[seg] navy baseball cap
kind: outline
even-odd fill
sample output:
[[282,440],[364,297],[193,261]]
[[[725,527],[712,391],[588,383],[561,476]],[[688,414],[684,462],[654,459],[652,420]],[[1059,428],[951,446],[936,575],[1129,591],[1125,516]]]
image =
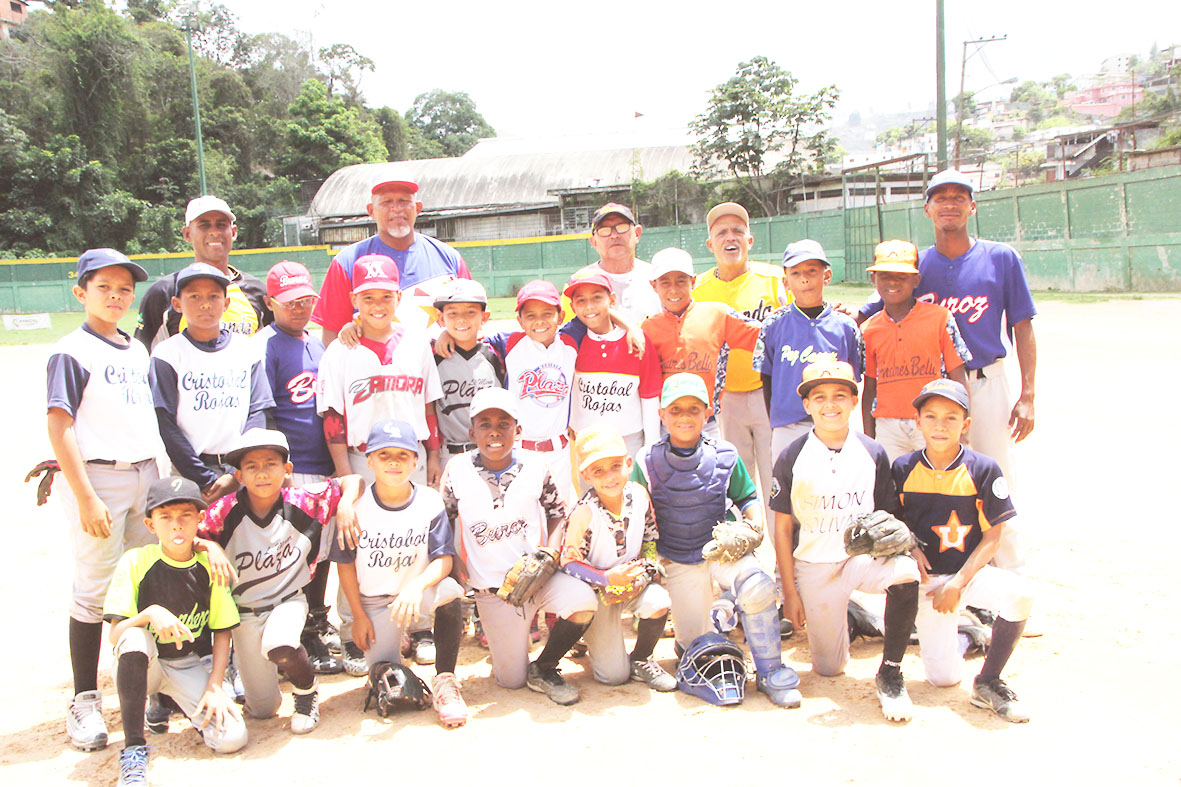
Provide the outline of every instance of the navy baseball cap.
[[804,239],[788,245],[785,250],[782,264],[784,268],[791,268],[809,260],[816,260],[821,262],[826,266],[831,267],[823,246],[817,241],[810,239]]
[[598,209],[592,218],[591,225],[592,230],[597,228],[609,215],[618,215],[634,225],[637,223],[633,213],[627,206],[617,203],[607,203]]
[[150,517],[152,511],[156,508],[174,503],[187,502],[194,504],[198,510],[204,510],[207,506],[201,495],[200,489],[194,481],[181,477],[173,476],[159,479],[153,482],[148,489],[145,509],[146,515]]
[[917,411],[925,401],[936,396],[945,398],[959,405],[967,412],[969,408],[969,401],[968,392],[962,384],[949,379],[941,378],[930,382],[923,386],[919,394],[912,402]]
[[123,254],[113,249],[107,248],[98,248],[85,251],[77,260],[76,277],[80,280],[86,275],[100,269],[118,265],[126,268],[131,273],[134,282],[142,282],[147,280],[148,276],[146,270]]
[[365,453],[368,455],[385,448],[401,448],[418,454],[419,444],[414,428],[407,422],[395,419],[387,419],[375,423],[371,429],[366,444]]
[[933,192],[940,187],[949,184],[961,186],[967,190],[970,196],[974,196],[974,188],[968,176],[961,172],[955,169],[947,169],[936,174],[929,183],[925,191],[926,201],[930,199]]
[[178,295],[190,281],[201,278],[209,278],[217,282],[225,291],[231,281],[230,277],[217,268],[206,263],[195,262],[182,269],[177,275],[176,286],[176,291]]

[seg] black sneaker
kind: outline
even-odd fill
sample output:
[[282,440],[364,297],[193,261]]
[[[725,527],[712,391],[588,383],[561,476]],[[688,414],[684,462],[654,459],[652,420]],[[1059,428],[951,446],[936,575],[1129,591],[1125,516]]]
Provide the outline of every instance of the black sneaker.
[[557,704],[565,706],[577,703],[580,699],[578,691],[563,679],[559,670],[555,667],[540,668],[535,662],[528,665],[526,686],[531,690],[546,694],[547,697]]
[[913,715],[913,706],[906,689],[904,679],[900,667],[888,665],[882,665],[878,672],[875,681],[877,693],[884,716],[888,719],[894,721],[910,721]]
[[981,681],[978,677],[974,682],[969,702],[974,706],[991,710],[1001,718],[1014,723],[1023,723],[1030,721],[1030,716],[1018,699],[1016,694],[1000,677],[989,681]]
[[157,693],[149,696],[148,706],[145,713],[145,723],[148,731],[154,734],[168,733],[170,717],[173,709],[179,710],[172,698],[164,694]]
[[328,619],[329,607],[320,607],[309,610],[306,627],[316,632],[320,640],[332,655],[339,657],[342,651],[342,644],[338,629]]
[[344,666],[339,658],[333,656],[328,648],[324,643],[315,629],[306,625],[300,639],[301,643],[307,652],[310,664],[316,674],[338,674],[344,671]]
[[368,673],[368,669],[363,651],[352,641],[342,642],[342,659],[344,671],[351,676],[366,676]]

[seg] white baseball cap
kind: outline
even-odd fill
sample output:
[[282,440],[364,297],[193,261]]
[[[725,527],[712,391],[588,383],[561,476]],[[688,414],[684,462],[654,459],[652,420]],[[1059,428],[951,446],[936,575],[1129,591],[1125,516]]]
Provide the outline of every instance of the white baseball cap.
[[231,222],[236,222],[236,217],[226,202],[220,198],[210,195],[205,195],[193,199],[187,204],[184,223],[187,225],[200,216],[209,212],[218,212],[227,216]]
[[651,262],[650,280],[654,281],[666,274],[672,272],[682,272],[691,277],[695,275],[693,269],[693,258],[688,252],[678,248],[672,247],[660,250],[653,255]]
[[489,387],[478,390],[472,399],[469,409],[470,418],[474,419],[478,415],[486,410],[495,409],[505,412],[515,420],[519,420],[517,398],[506,389],[497,387]]

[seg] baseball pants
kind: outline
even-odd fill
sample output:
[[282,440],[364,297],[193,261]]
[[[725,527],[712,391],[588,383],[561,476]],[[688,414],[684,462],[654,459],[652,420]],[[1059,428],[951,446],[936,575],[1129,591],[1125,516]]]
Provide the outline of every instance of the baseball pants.
[[[971,424],[969,438],[971,448],[994,459],[1000,467],[1011,495],[1017,487],[1017,474],[1015,445],[1011,437],[1009,419],[1016,400],[1011,393],[1004,358],[979,370],[968,370]],[[1022,540],[1020,515],[1007,521],[1001,537],[1001,543],[992,562],[995,566],[1015,571],[1023,571],[1026,561],[1025,546]]]
[[580,612],[594,612],[599,606],[594,592],[584,583],[564,573],[555,573],[522,609],[512,606],[488,590],[476,590],[475,599],[481,624],[488,641],[492,664],[492,672],[498,686],[509,689],[518,689],[525,685],[531,644],[530,627],[534,614],[541,610],[555,614],[560,618],[567,618]]
[[672,615],[677,643],[685,650],[698,637],[713,630],[710,614],[714,599],[713,583],[716,581],[723,591],[732,589],[735,580],[741,575],[752,569],[763,570],[756,556],[748,554],[736,561],[730,562],[703,561],[696,564],[686,564],[665,560],[664,564],[667,574],[663,583],[670,598]]
[[813,422],[808,418],[789,425],[772,428],[771,447],[771,462],[773,466],[785,449],[798,438],[807,434],[813,428]]
[[622,616],[625,611],[638,619],[658,618],[669,610],[671,602],[667,589],[657,584],[648,584],[637,597],[627,602],[607,605],[600,599],[593,619],[583,638],[586,642],[595,681],[609,685],[622,685],[631,679],[631,664],[625,647]]
[[65,516],[74,559],[74,577],[69,617],[82,623],[101,623],[105,597],[118,562],[126,550],[151,544],[156,540],[144,523],[145,515],[144,508],[148,486],[160,477],[155,458],[139,462],[110,465],[87,462],[84,467],[88,478],[96,493],[107,507],[111,515],[110,536],[103,538],[92,537],[81,529],[78,504],[68,483],[60,478],[57,488]]
[[954,575],[931,575],[927,583],[920,586],[918,611],[916,624],[920,645],[920,652],[927,681],[936,686],[943,687],[956,685],[962,678],[964,659],[960,651],[957,634],[960,620],[959,610],[968,605],[997,611],[1001,618],[1014,622],[1026,620],[1031,612],[1033,601],[1032,583],[1023,575],[986,565],[975,575],[961,593],[958,609],[952,613],[935,612],[929,593],[945,584]]
[[286,646],[296,649],[301,647],[300,639],[308,612],[307,600],[302,591],[294,597],[277,605],[271,610],[257,614],[240,609],[240,624],[232,633],[236,664],[245,692],[245,710],[250,716],[261,719],[273,717],[277,712],[281,702],[278,666],[266,657],[275,648]]
[[[724,395],[724,405],[718,418],[722,437],[734,444],[744,465],[760,492],[764,506],[765,522],[774,523],[774,514],[769,507],[773,467],[772,444],[772,432],[761,387],[752,391],[740,392],[725,390]],[[765,569],[772,570],[775,563],[773,539],[766,537],[756,552]]]
[[[401,656],[402,628],[391,618],[390,605],[395,601],[396,596],[382,595],[380,596],[362,596],[363,610],[371,622],[374,630],[374,643],[364,653],[367,666],[371,667],[378,662],[386,661],[396,664],[401,664]],[[445,577],[435,585],[424,590],[420,608],[422,616],[431,616],[436,608],[463,597],[464,593],[463,588],[453,578]]]
[[880,558],[861,555],[834,563],[817,563],[795,560],[796,585],[804,607],[807,634],[814,673],[829,677],[842,674],[849,659],[849,638],[847,614],[848,602],[854,590],[876,594],[885,593],[890,586],[920,580],[917,564],[911,557]]
[[213,721],[203,726],[194,714],[210,678],[211,657],[202,658],[192,654],[173,659],[160,659],[157,642],[144,626],[125,630],[114,648],[114,663],[112,672],[116,682],[120,657],[126,653],[137,652],[144,653],[148,657],[147,680],[147,694],[162,692],[171,697],[201,734],[206,745],[216,753],[227,754],[238,751],[247,745],[248,735],[244,720],[227,716],[224,729],[218,730]]
[[875,418],[875,440],[885,448],[888,458],[891,463],[901,456],[925,448],[925,440],[913,418]]
[[575,496],[575,485],[571,455],[573,449],[572,443],[562,448],[550,451],[537,451],[518,448],[523,453],[541,458],[546,464],[553,480],[568,507],[578,500]]

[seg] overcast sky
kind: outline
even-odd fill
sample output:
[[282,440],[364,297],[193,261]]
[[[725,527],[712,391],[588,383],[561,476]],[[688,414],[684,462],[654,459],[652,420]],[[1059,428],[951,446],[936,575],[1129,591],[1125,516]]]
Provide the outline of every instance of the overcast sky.
[[[806,91],[835,83],[843,93],[836,120],[843,123],[850,112],[922,111],[934,100],[934,0],[793,2],[789,0],[645,2],[604,4],[522,0],[506,3],[448,0],[432,3],[378,3],[355,0],[223,0],[239,15],[241,26],[249,32],[273,31],[311,38],[315,47],[347,42],[377,63],[376,73],[366,75],[362,85],[371,106],[389,105],[404,112],[419,93],[435,88],[466,91],[500,135],[533,136],[581,132],[600,133],[682,127],[704,109],[708,90],[731,77],[738,62],[762,53],[793,73]],[[1068,4],[1007,0],[975,3],[947,0],[948,98],[957,93],[963,40],[1005,34],[1008,40],[989,44],[967,62],[966,90],[981,90],[981,98],[1003,95],[1011,86],[989,89],[990,85],[1012,77],[1044,80],[1064,71],[1076,75],[1096,72],[1102,59],[1114,54],[1147,53],[1154,41],[1162,48],[1181,41],[1181,13],[1163,11],[1169,3],[1076,1]]]

